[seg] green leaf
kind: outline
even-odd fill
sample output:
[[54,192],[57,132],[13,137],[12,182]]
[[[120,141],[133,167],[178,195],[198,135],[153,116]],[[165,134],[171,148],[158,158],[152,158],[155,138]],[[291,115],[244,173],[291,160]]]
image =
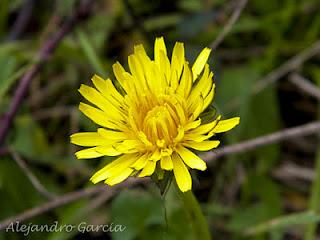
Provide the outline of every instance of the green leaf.
[[209,226],[206,219],[203,214],[201,207],[198,201],[191,190],[183,193],[179,192],[181,198],[184,205],[184,207],[187,212],[189,216],[189,219],[193,228],[194,232],[199,239],[205,240],[209,240],[211,239],[211,235],[209,230]]
[[81,222],[86,222],[87,224],[88,219],[88,215],[83,213],[82,210],[86,208],[90,202],[86,199],[82,199],[84,200],[74,202],[56,210],[57,213],[59,217],[58,218],[58,222],[59,226],[70,225],[77,226],[74,230],[70,232],[64,231],[53,232],[48,235],[47,240],[57,240],[70,239],[77,234],[78,227]]
[[22,116],[16,119],[15,125],[17,130],[16,131],[15,140],[14,138],[13,145],[14,149],[24,156],[35,160],[41,158],[50,154],[48,140],[47,142],[47,137],[45,133],[41,127],[29,116]]
[[9,158],[1,158],[0,165],[0,183],[1,181],[0,194],[2,196],[6,196],[0,198],[1,208],[0,215],[2,220],[3,219],[10,216],[14,213],[19,213],[26,209],[34,206],[44,201],[43,197],[37,192],[28,179],[14,160]]
[[254,174],[249,174],[247,180],[243,186],[244,192],[243,190],[243,195],[245,200],[250,201],[250,199],[257,198],[261,201],[265,203],[268,208],[268,217],[271,218],[278,216],[281,214],[281,200],[280,191],[278,185],[270,179],[262,175]]
[[0,65],[2,70],[0,72],[0,105],[2,102],[2,100],[6,92],[17,78],[22,74],[20,70],[17,73],[19,74],[14,74],[14,72],[16,68],[17,62],[15,57],[9,56],[5,54],[0,54]]
[[242,232],[244,228],[247,228],[248,226],[252,226],[256,225],[257,222],[262,222],[268,219],[266,215],[268,210],[266,207],[266,205],[262,203],[258,203],[250,206],[249,207],[245,207],[240,210],[236,211],[230,222],[226,225],[226,228],[234,232]]
[[256,65],[250,64],[246,65],[248,66],[241,66],[229,68],[224,68],[220,74],[220,78],[216,82],[216,96],[215,101],[218,107],[218,110],[223,109],[223,113],[229,114],[235,107],[240,109],[239,113],[245,113],[247,108],[248,102],[251,97],[251,89],[252,85],[259,75],[259,70]]
[[164,226],[164,219],[163,215],[162,210],[163,209],[161,199],[146,193],[137,191],[122,191],[112,203],[111,213],[112,221],[116,224],[121,224],[126,226],[126,231],[119,233],[111,233],[114,240],[120,239],[122,240],[141,239],[137,237],[144,233],[148,227],[160,225]]

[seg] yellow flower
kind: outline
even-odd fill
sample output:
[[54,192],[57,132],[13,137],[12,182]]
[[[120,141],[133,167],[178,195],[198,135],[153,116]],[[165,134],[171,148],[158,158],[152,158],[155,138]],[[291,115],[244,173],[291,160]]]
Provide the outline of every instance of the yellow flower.
[[142,45],[134,46],[134,53],[128,57],[130,73],[126,71],[118,62],[113,65],[113,72],[121,87],[117,89],[110,79],[105,80],[95,74],[92,79],[95,88],[84,85],[80,87],[79,92],[96,107],[81,102],[79,108],[88,118],[102,127],[95,132],[87,132],[72,134],[71,143],[89,148],[76,152],[77,159],[92,158],[104,156],[120,156],[97,172],[91,178],[91,182],[96,183],[102,181],[111,186],[120,183],[129,177],[136,174],[140,177],[150,176],[158,169],[173,171],[175,179],[180,190],[184,192],[191,189],[192,181],[188,168],[206,170],[206,163],[191,150],[206,151],[215,148],[219,145],[219,140],[210,140],[215,134],[230,130],[239,123],[239,117],[232,118],[227,120],[220,120],[220,116],[210,123],[202,124],[200,114],[209,106],[213,99],[215,87],[213,80],[213,74],[210,70],[207,62],[211,49],[205,48],[199,55],[192,66],[186,61],[183,43],[177,42],[174,47],[171,60],[168,59],[166,47],[162,37],[155,40],[154,51],[154,61],[148,57]]

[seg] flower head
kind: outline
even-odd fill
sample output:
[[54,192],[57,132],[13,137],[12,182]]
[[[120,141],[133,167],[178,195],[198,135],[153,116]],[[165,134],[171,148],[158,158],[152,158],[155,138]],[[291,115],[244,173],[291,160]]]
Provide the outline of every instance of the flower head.
[[126,71],[118,62],[113,65],[113,72],[120,85],[117,89],[110,79],[105,80],[95,74],[92,79],[95,88],[84,85],[80,87],[79,91],[93,106],[81,102],[79,108],[88,118],[102,127],[95,132],[85,132],[73,134],[70,139],[72,143],[89,148],[75,152],[78,159],[106,156],[117,156],[119,157],[91,176],[91,182],[96,183],[102,181],[109,185],[120,183],[130,176],[136,175],[140,177],[151,176],[158,169],[173,171],[177,184],[181,191],[187,191],[191,189],[192,183],[189,168],[201,170],[206,170],[206,163],[191,150],[206,151],[216,148],[220,141],[211,139],[215,134],[230,130],[240,122],[238,117],[222,121],[220,116],[211,122],[203,124],[200,115],[212,102],[214,95],[215,85],[213,81],[213,74],[210,70],[207,61],[211,50],[206,48],[200,53],[192,66],[186,61],[183,43],[177,42],[174,47],[170,62],[163,38],[157,38],[154,47],[154,61],[148,57],[142,45],[134,46],[134,53],[128,57],[130,71]]

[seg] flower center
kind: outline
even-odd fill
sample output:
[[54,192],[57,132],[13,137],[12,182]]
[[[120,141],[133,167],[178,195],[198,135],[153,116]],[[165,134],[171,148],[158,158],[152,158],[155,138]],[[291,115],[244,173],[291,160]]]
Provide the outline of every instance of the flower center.
[[128,117],[128,123],[129,123],[134,135],[139,139],[147,146],[152,148],[156,147],[161,149],[161,151],[175,146],[179,142],[181,141],[184,135],[184,126],[188,121],[185,99],[182,98],[169,89],[167,89],[165,93],[156,95],[148,93],[141,94],[135,101],[131,101],[130,97],[127,97],[127,101],[129,106]]
[[146,115],[143,122],[143,130],[147,137],[153,144],[161,145],[165,145],[172,143],[172,139],[176,136],[177,132],[177,124],[174,118],[174,112],[170,106],[166,103],[160,106],[156,106],[149,111]]

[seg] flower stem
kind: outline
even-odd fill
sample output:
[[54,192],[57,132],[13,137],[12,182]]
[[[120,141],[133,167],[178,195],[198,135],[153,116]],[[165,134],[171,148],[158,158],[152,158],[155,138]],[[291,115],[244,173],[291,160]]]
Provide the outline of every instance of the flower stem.
[[211,235],[209,229],[208,224],[202,212],[201,207],[199,203],[191,190],[184,193],[180,192],[180,190],[177,191],[179,192],[185,208],[189,216],[192,226],[193,230],[197,237],[197,239],[208,240],[212,240]]

